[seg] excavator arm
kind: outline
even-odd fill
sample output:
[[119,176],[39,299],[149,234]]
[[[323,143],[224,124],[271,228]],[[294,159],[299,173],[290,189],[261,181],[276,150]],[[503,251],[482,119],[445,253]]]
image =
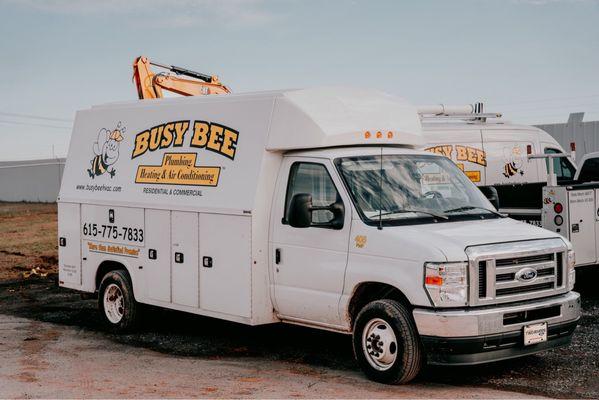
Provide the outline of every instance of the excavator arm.
[[[162,90],[167,90],[185,96],[194,96],[216,94],[225,94],[230,93],[229,88],[220,83],[217,76],[212,76],[178,67],[151,62],[146,57],[142,56],[135,59],[133,64],[134,78],[138,93],[139,99],[146,99],[163,98]],[[166,69],[177,75],[187,76],[195,79],[188,79],[166,73],[154,73],[151,69],[151,65]]]

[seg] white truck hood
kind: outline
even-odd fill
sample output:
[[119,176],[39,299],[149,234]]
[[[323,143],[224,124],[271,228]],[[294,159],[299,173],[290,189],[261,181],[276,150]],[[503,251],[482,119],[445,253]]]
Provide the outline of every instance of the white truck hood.
[[455,222],[441,222],[437,223],[386,227],[376,233],[371,232],[369,236],[375,236],[361,252],[369,253],[378,256],[416,260],[421,259],[428,261],[462,261],[466,260],[465,248],[472,246],[499,243],[554,238],[561,238],[565,243],[569,243],[559,235],[550,231],[508,218],[500,218],[496,219],[474,220]]
[[464,251],[466,247],[488,244],[541,239],[554,238],[563,239],[560,235],[535,226],[508,218],[500,219],[455,222],[421,225],[412,227],[429,237],[428,242],[434,245],[451,261],[457,261],[465,258]]

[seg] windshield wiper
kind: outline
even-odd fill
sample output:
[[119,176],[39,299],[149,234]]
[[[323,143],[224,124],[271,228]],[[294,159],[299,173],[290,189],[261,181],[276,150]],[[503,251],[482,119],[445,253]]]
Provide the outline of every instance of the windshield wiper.
[[430,211],[415,209],[401,209],[399,210],[395,210],[382,213],[377,216],[384,216],[399,213],[420,213],[427,214],[436,218],[448,220],[446,219],[450,219],[447,216],[430,212]]
[[483,207],[477,206],[461,206],[463,207],[453,208],[455,209],[444,210],[444,213],[449,213],[463,211],[478,209],[484,210],[489,212],[502,218],[504,218],[508,216],[506,215],[498,212],[494,210]]

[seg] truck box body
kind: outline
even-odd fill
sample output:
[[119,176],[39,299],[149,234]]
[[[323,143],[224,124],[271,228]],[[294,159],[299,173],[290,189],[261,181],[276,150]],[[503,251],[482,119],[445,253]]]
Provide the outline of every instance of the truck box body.
[[[415,111],[409,104],[383,94],[339,89],[334,91],[314,89],[124,103],[94,107],[77,113],[59,198],[59,235],[67,244],[59,247],[59,273],[62,286],[92,292],[98,287],[97,267],[104,262],[117,261],[125,265],[132,279],[136,301],[253,324],[274,322],[268,282],[268,233],[271,202],[283,150],[326,147],[363,142],[363,131],[373,130],[372,143],[411,145],[420,142],[420,136],[411,134],[419,124]],[[384,128],[384,137],[376,138],[376,131]],[[389,126],[396,136],[388,138]],[[120,135],[119,141],[111,136]]]

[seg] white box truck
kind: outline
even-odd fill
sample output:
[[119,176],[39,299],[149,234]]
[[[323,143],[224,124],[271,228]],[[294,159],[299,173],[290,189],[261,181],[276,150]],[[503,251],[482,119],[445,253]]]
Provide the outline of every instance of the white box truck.
[[[548,160],[528,157],[528,149],[534,154],[560,154],[565,152],[554,138],[539,128],[504,121],[499,113],[482,113],[482,102],[470,105],[460,106],[437,105],[419,107],[425,139],[424,150],[447,156],[454,161],[481,190],[493,188],[497,193],[498,209],[513,218],[541,226],[542,196],[543,187],[547,184]],[[574,178],[576,167],[571,157],[552,158],[558,183],[571,182]]]
[[131,329],[137,318],[138,304],[148,304],[253,325],[286,322],[353,335],[356,360],[370,378],[380,382],[403,383],[415,377],[424,362],[447,364],[474,364],[522,356],[569,343],[580,316],[579,294],[572,292],[574,256],[568,241],[555,233],[509,219],[497,213],[475,185],[446,157],[414,149],[423,143],[420,121],[416,109],[404,100],[375,91],[344,88],[311,89],[128,102],[95,107],[77,113],[59,198],[59,282],[62,287],[98,294],[99,307],[108,325],[117,331]]

